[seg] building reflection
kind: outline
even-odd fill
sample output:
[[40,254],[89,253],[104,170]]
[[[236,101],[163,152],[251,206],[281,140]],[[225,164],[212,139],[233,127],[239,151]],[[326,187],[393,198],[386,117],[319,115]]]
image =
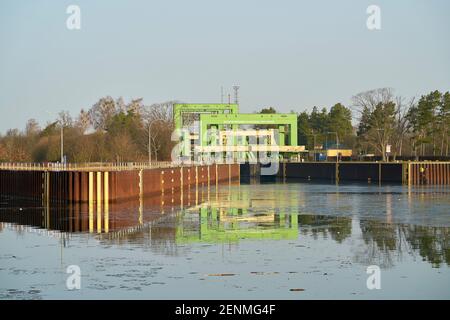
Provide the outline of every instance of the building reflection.
[[230,208],[205,206],[198,209],[198,214],[186,213],[183,216],[182,222],[177,225],[176,239],[177,243],[201,242],[212,243],[222,243],[237,242],[242,239],[296,239],[298,236],[298,218],[297,214],[276,214],[272,212],[264,212],[262,213],[255,211],[250,212],[248,207],[236,207]]
[[[393,223],[394,212],[392,195],[387,193],[385,211],[381,212],[379,219],[360,219],[356,216],[340,216],[310,213],[306,214],[303,210],[306,201],[304,192],[290,193],[288,184],[272,184],[259,188],[254,185],[242,185],[237,182],[232,182],[228,185],[177,190],[170,190],[152,197],[140,198],[124,202],[70,204],[66,206],[42,207],[35,203],[9,199],[0,201],[0,232],[7,226],[20,233],[29,230],[44,232],[53,236],[64,235],[64,240],[74,234],[87,234],[95,237],[105,244],[114,244],[135,243],[169,255],[176,254],[183,244],[196,243],[237,243],[245,239],[299,240],[303,237],[330,239],[339,244],[359,238],[364,242],[364,249],[354,254],[355,261],[366,265],[375,264],[385,267],[394,265],[396,259],[401,259],[403,255],[417,255],[437,268],[443,264],[450,265],[450,245],[449,228],[406,224]],[[324,201],[337,203],[339,195],[329,196]]]

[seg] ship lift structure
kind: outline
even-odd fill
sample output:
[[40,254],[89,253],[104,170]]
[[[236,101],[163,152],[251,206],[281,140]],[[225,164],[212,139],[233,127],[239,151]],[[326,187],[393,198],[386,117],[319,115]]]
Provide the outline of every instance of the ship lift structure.
[[297,114],[255,114],[239,113],[239,108],[237,104],[173,104],[173,115],[175,128],[179,133],[181,145],[181,155],[183,159],[200,160],[206,156],[213,157],[217,160],[224,156],[239,162],[254,162],[262,152],[271,156],[275,155],[280,159],[286,159],[299,160],[301,153],[308,153],[304,146],[297,146]]

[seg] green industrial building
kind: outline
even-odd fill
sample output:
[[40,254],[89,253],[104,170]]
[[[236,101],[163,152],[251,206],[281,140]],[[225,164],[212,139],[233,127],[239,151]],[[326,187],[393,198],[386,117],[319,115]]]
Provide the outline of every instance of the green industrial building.
[[185,159],[201,160],[207,155],[220,160],[225,156],[242,162],[255,161],[260,153],[276,154],[278,158],[290,159],[299,157],[300,153],[305,152],[305,146],[297,146],[297,114],[253,114],[239,113],[239,108],[237,104],[174,104],[173,113],[175,128],[180,134],[180,142],[182,143],[181,156]]

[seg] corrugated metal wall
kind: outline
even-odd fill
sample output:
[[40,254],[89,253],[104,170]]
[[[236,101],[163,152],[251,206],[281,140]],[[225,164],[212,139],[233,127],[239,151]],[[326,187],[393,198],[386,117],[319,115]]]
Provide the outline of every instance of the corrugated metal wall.
[[29,171],[0,170],[0,194],[20,198],[63,203],[105,202],[129,199],[135,197],[153,195],[169,190],[173,192],[193,186],[199,187],[218,183],[224,181],[239,179],[239,164],[214,164],[207,166],[199,166],[134,170],[110,171]]

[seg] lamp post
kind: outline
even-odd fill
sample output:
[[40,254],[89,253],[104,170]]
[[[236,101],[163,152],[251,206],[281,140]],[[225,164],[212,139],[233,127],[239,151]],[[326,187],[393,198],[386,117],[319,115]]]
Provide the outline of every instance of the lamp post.
[[63,126],[61,121],[60,124],[60,142],[61,158],[61,163],[64,163],[64,143],[63,130]]
[[334,133],[336,136],[336,162],[340,161],[339,160],[339,142],[338,133],[336,132],[327,132],[328,134],[332,134]]
[[316,161],[316,139],[317,133],[314,133],[314,132],[312,129],[310,134],[306,134],[306,136],[313,136],[313,153],[314,161]]
[[[64,143],[63,128],[63,124],[61,120],[62,119],[57,119],[55,123],[59,123],[60,125],[60,159],[61,165],[64,161]],[[53,115],[52,114],[50,111],[46,110],[46,111],[49,115]]]
[[336,137],[336,148],[339,149],[339,140],[337,132],[327,132],[328,134],[332,134],[334,133]]

